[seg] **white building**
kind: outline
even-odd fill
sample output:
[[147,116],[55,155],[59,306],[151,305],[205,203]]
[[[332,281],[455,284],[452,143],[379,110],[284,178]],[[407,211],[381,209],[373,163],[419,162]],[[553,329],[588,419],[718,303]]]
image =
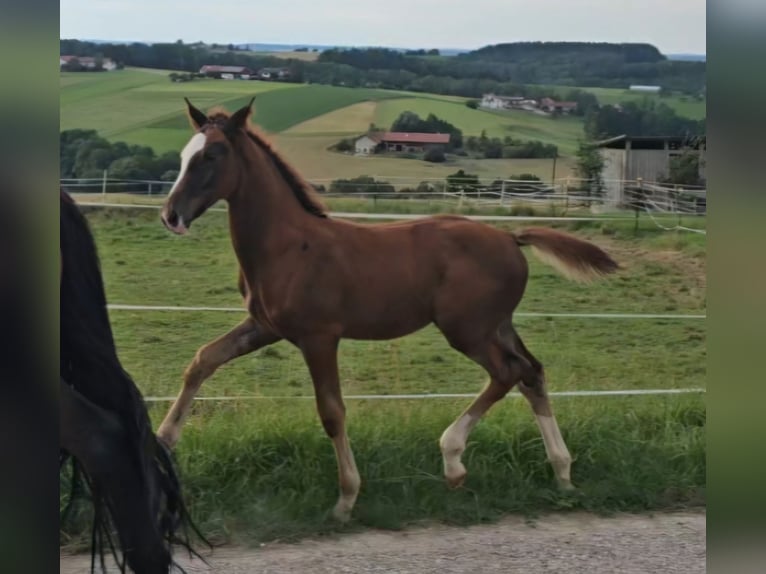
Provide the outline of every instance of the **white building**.
[[[64,55],[60,57],[60,69],[69,64],[75,62],[79,63],[79,65],[86,69],[95,69],[99,63],[99,58],[84,56],[80,57],[68,55]],[[112,71],[117,69],[117,64],[109,58],[102,58],[100,61],[101,68],[107,71]]]
[[522,96],[500,96],[493,94],[484,94],[481,101],[480,106],[489,109],[509,109],[513,107],[518,107],[528,100]]
[[358,155],[369,155],[374,153],[377,147],[381,141],[367,135],[363,135],[355,141],[355,153]]
[[661,86],[651,85],[631,85],[629,88],[630,91],[635,91],[649,93],[659,93],[661,89]]

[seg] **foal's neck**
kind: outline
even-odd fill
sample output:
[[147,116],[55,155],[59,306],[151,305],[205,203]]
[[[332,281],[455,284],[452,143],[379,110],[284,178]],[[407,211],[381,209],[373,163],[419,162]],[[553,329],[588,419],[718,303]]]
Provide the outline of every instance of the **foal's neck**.
[[253,142],[247,142],[243,150],[242,172],[239,186],[228,199],[231,237],[242,266],[246,269],[256,261],[259,266],[268,262],[269,258],[278,256],[290,247],[291,243],[301,239],[317,219],[303,208],[290,185],[284,178],[268,153]]

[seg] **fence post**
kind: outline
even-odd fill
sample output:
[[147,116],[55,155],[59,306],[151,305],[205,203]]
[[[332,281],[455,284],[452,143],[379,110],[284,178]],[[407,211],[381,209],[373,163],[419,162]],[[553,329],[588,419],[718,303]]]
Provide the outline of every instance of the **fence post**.
[[638,235],[637,234],[639,229],[639,201],[643,201],[642,178],[638,177],[636,180],[638,187],[638,197],[634,201],[635,219],[634,230],[634,234]]
[[107,178],[107,171],[106,168],[103,172],[102,187],[102,196],[106,196]]

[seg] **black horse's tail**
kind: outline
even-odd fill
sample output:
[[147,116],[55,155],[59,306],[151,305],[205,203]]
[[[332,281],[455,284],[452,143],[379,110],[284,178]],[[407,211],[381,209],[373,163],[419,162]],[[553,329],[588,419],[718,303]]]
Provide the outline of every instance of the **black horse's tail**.
[[[96,246],[87,221],[69,195],[60,191],[60,242],[61,256],[60,315],[61,377],[91,402],[119,416],[132,449],[131,455],[142,477],[143,487],[160,500],[158,511],[160,533],[169,544],[178,543],[193,552],[187,531],[190,526],[203,541],[205,541],[192,522],[185,506],[178,474],[170,454],[153,432],[143,397],[131,377],[123,368],[118,358],[108,314],[105,292]],[[96,491],[90,489],[94,497],[96,522],[94,526],[94,558],[97,551],[103,559],[103,534],[114,552],[108,532],[109,521],[102,510],[107,509],[106,500]],[[78,461],[73,461],[75,488],[79,475],[84,475],[86,482],[91,481]]]

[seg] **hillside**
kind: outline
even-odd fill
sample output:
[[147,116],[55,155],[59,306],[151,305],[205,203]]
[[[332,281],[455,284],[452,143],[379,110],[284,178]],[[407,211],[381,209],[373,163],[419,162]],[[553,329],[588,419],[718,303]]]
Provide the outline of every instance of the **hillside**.
[[282,66],[289,69],[290,80],[298,83],[307,82],[338,86],[395,89],[474,97],[490,92],[513,95],[526,84],[554,84],[563,88],[572,86],[626,88],[631,84],[657,84],[666,89],[693,95],[701,93],[706,86],[706,62],[669,60],[652,45],[559,42],[498,44],[456,56],[434,55],[381,48],[335,48],[321,51],[315,61],[303,51],[300,57],[277,56],[277,52],[256,52],[232,46],[175,43],[141,44],[100,44],[60,39],[60,53],[82,56],[103,56],[128,66],[155,68],[172,68],[195,72],[206,64],[237,65],[255,68]]
[[[558,145],[563,156],[571,156],[582,133],[582,120],[575,118],[554,119],[523,113],[496,113],[468,108],[463,98],[397,91],[255,81],[229,81],[204,79],[183,83],[170,83],[165,70],[128,69],[107,73],[61,73],[60,129],[94,129],[109,140],[149,146],[159,152],[179,150],[188,139],[190,133],[182,97],[188,97],[201,109],[222,105],[231,110],[246,103],[252,95],[256,95],[254,122],[274,137],[278,146],[306,177],[319,180],[362,175],[414,178],[443,177],[461,168],[486,177],[502,177],[527,172],[551,178],[552,160],[480,160],[464,158],[438,165],[421,161],[379,157],[361,158],[328,151],[339,139],[363,134],[371,123],[387,127],[403,111],[409,110],[425,116],[434,113],[457,126],[466,135],[480,135],[483,129],[490,136],[536,139]],[[557,176],[562,177],[570,173],[571,161],[565,158],[557,162]]]

